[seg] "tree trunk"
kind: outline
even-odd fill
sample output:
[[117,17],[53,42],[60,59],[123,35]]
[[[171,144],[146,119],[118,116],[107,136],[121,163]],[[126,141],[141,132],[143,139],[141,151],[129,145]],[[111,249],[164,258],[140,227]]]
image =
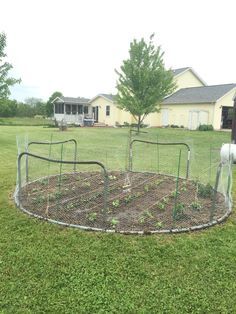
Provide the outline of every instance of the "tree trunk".
[[138,122],[137,131],[139,134],[140,130],[141,118],[141,117],[142,116],[138,116]]

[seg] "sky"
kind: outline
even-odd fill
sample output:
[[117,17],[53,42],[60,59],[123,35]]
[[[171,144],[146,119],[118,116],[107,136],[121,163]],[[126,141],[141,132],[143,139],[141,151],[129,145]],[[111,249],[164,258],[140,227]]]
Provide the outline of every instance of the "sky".
[[232,83],[236,83],[236,0],[230,0],[137,0],[41,0],[0,0],[0,32],[5,32],[7,36],[7,61],[13,65],[11,76],[22,79],[22,83],[11,88],[11,98],[23,101],[27,98],[34,97],[41,98],[46,101],[54,91],[61,91],[64,96],[75,97],[86,97],[91,98],[101,93],[115,93],[117,76],[115,69],[119,70],[123,60],[128,58],[128,54],[130,42],[135,38],[139,40],[143,37],[147,40],[151,34],[155,33],[154,42],[156,46],[160,45],[164,53],[164,60],[167,68],[192,67],[199,76],[209,85]]

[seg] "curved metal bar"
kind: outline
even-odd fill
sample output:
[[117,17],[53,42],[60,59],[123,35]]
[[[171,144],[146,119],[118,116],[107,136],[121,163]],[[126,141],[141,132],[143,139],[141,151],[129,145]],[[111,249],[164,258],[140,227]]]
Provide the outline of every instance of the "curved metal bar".
[[169,145],[179,145],[186,146],[188,151],[187,161],[186,174],[186,178],[187,180],[189,176],[190,164],[190,157],[191,153],[190,146],[187,144],[183,142],[158,142],[148,141],[136,139],[135,139],[130,142],[129,159],[129,171],[132,171],[133,162],[132,161],[133,154],[132,147],[133,149],[133,144],[134,142],[138,142],[150,144],[155,145],[164,145],[162,146]]
[[[70,142],[73,142],[75,146],[74,157],[74,161],[78,160],[77,159],[77,141],[74,139],[68,139],[70,140],[60,141],[56,141],[52,142],[48,141],[33,141],[29,142],[26,148],[26,152],[29,152],[29,146],[34,144],[39,145],[53,145],[62,144]],[[26,182],[28,182],[28,156],[26,156]],[[76,164],[74,164],[74,171],[76,171]]]
[[28,152],[23,152],[18,155],[17,164],[18,170],[17,168],[18,174],[18,193],[19,201],[20,203],[21,189],[21,160],[23,156],[32,157],[42,160],[54,163],[70,164],[73,165],[73,164],[80,165],[78,164],[85,165],[97,165],[101,167],[103,171],[104,175],[104,219],[106,219],[107,209],[107,196],[108,186],[109,180],[108,173],[105,166],[100,162],[98,161],[74,161],[58,160],[32,154]]

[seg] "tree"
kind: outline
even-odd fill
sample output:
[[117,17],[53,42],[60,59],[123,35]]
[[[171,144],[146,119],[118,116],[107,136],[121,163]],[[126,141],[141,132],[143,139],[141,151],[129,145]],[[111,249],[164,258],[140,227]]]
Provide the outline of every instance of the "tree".
[[64,95],[60,92],[57,91],[53,93],[49,98],[46,104],[46,110],[47,116],[52,116],[53,112],[53,106],[52,102],[55,98],[63,96]]
[[[46,103],[40,98],[32,97],[30,97],[25,99],[25,104],[32,108],[32,113],[33,111],[34,115],[40,115],[45,116],[46,114]],[[31,112],[30,109],[29,112]]]
[[29,97],[27,98],[26,98],[24,102],[26,102],[24,103],[33,107],[36,107],[38,103],[42,103],[44,101],[40,98],[34,97]]
[[6,34],[4,33],[0,33],[0,99],[7,99],[10,94],[10,90],[9,87],[12,86],[17,83],[20,83],[21,80],[10,77],[8,77],[8,73],[13,67],[11,64],[3,60],[6,56],[4,50],[6,46]]
[[17,102],[16,100],[4,99],[0,99],[0,117],[12,117],[16,115],[17,109]]
[[164,53],[161,51],[161,47],[159,45],[156,49],[152,41],[155,34],[150,36],[149,44],[142,38],[140,41],[134,40],[130,44],[129,59],[123,61],[120,72],[116,71],[119,77],[117,84],[117,88],[118,92],[116,98],[117,103],[119,108],[123,109],[131,113],[137,122],[138,126],[138,133],[141,124],[147,115],[159,111],[158,107],[165,97],[170,94],[175,90],[176,86],[173,79],[173,75],[171,70],[166,70],[164,64],[163,57]]

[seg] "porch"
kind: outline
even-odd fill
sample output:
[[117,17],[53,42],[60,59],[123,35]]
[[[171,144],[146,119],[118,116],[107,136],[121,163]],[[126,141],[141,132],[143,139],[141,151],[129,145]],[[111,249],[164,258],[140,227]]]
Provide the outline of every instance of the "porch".
[[82,126],[95,123],[94,122],[94,115],[93,111],[92,106],[80,104],[73,104],[55,103],[54,108],[54,116],[57,121],[59,121],[63,120],[68,124],[74,124],[80,126]]

